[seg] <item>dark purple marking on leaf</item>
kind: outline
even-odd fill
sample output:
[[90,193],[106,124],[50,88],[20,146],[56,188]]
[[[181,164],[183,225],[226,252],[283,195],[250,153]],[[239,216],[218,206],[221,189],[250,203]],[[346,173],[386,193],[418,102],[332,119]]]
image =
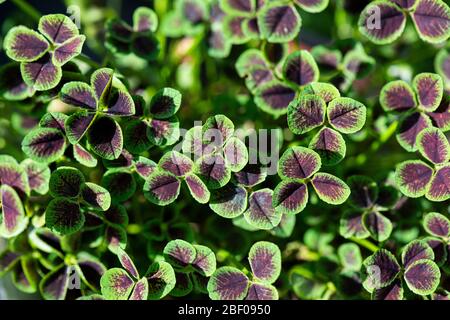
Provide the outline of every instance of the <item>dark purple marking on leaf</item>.
[[427,259],[434,260],[434,252],[425,241],[419,240],[414,240],[406,245],[402,253],[402,262],[405,269],[409,267],[413,263],[419,260],[423,259]]
[[134,177],[127,168],[114,168],[107,171],[103,176],[101,184],[109,191],[111,195],[111,199],[113,203],[123,202],[131,198],[135,194],[136,188],[136,182]]
[[160,119],[166,119],[172,116],[179,110],[181,103],[182,97],[181,93],[177,90],[170,88],[165,88],[160,90],[153,96],[149,107],[149,111],[153,117]]
[[249,254],[249,261],[252,272],[255,277],[260,280],[264,282],[271,283],[275,282],[279,275],[281,271],[281,254],[279,249],[274,243],[263,241],[261,241],[254,244],[251,248]]
[[125,207],[121,205],[112,205],[105,213],[105,219],[113,224],[125,227],[128,225],[129,219],[128,214]]
[[248,187],[252,187],[257,185],[261,183],[266,179],[267,175],[267,169],[259,165],[253,164],[247,164],[241,171],[234,173],[235,180],[239,184]]
[[16,63],[10,63],[0,68],[0,96],[7,100],[22,100],[32,96],[35,92],[33,88],[28,86],[24,81],[21,75],[20,70],[20,64]]
[[416,112],[401,120],[399,127],[397,135],[397,139],[402,146],[404,148],[408,151],[413,151],[417,150],[416,142],[418,134],[423,130],[431,126],[431,120],[424,114]]
[[234,132],[234,125],[232,121],[227,117],[221,114],[213,116],[208,118],[202,129],[203,137],[204,142],[213,144],[217,146],[221,146],[230,138],[231,138]]
[[150,175],[146,182],[144,186],[144,194],[148,200],[156,204],[163,205],[169,204],[174,201],[178,196],[180,189],[180,182],[176,177],[169,173],[159,172],[161,171],[156,171]]
[[186,296],[190,293],[191,293],[193,289],[193,285],[190,274],[187,273],[175,272],[176,283],[174,288],[170,293],[171,296],[178,297],[182,297]]
[[95,92],[97,99],[101,102],[102,98],[106,101],[109,96],[113,80],[114,70],[107,68],[104,68],[97,70],[92,74],[91,79],[91,85]]
[[0,255],[0,274],[2,275],[9,271],[18,262],[21,255],[22,254],[16,253],[8,250],[4,250]]
[[229,18],[225,20],[226,26],[225,24],[226,35],[230,37],[231,41],[235,43],[240,43],[245,41],[246,39],[247,41],[246,36],[244,30],[244,22],[246,21],[244,17],[234,16],[229,16]]
[[240,300],[244,299],[247,294],[248,290],[249,282],[248,278],[239,270],[235,268],[231,267],[222,267],[218,269],[210,279],[208,283],[208,287],[209,297],[213,300]]
[[399,280],[395,280],[394,282],[386,287],[379,289],[374,290],[372,298],[375,300],[402,300],[403,298],[403,290],[401,282]]
[[368,230],[372,238],[379,242],[387,240],[392,232],[393,227],[391,221],[379,212],[375,211],[370,211],[363,214],[363,218],[362,219],[364,227]]
[[48,112],[43,116],[39,122],[39,126],[41,127],[48,128],[52,128],[60,130],[61,132],[65,132],[65,121],[66,121],[68,117],[66,114],[58,112]]
[[281,83],[277,82],[269,82],[259,88],[256,93],[255,103],[263,110],[270,113],[278,114],[282,114],[286,112],[289,105],[294,99],[296,95],[295,90]]
[[444,1],[424,0],[418,0],[418,3],[411,15],[419,35],[424,40],[433,43],[441,43],[448,39],[450,34],[450,10],[448,6]]
[[66,144],[65,137],[59,130],[50,128],[37,128],[29,133],[22,142],[22,149],[26,155],[35,160],[41,162],[52,162],[58,159],[64,152]]
[[139,7],[134,11],[133,16],[133,29],[136,31],[141,32],[150,31],[154,32],[157,30],[158,24],[158,18],[155,12],[151,9],[147,7]]
[[295,38],[301,26],[301,18],[293,5],[288,4],[286,5],[274,2],[273,4],[269,3],[261,9],[258,15],[258,24],[260,27],[262,35],[270,42],[286,42]]
[[176,151],[172,151],[167,153],[161,158],[159,162],[159,166],[163,169],[173,174],[178,177],[181,177],[192,171],[193,163],[191,159],[184,155]]
[[446,245],[441,239],[430,237],[428,237],[423,240],[432,248],[432,249],[434,253],[434,261],[440,266],[442,266],[446,262],[448,254],[447,250]]
[[377,3],[373,3],[368,5],[361,14],[360,19],[358,23],[360,32],[377,44],[385,44],[390,43],[397,39],[402,33],[405,27],[406,21],[406,14],[402,12],[400,8],[393,4],[388,2],[379,2]]
[[139,159],[135,162],[135,166],[136,170],[138,173],[140,175],[145,179],[149,177],[152,172],[156,169],[157,165],[156,163],[149,159],[143,158],[145,157],[139,157]]
[[209,277],[212,275],[216,268],[216,258],[214,252],[209,248],[205,246],[199,245],[193,245],[196,251],[196,255],[194,260],[192,263],[192,267],[199,273],[204,276]]
[[257,49],[248,49],[241,54],[238,59],[235,66],[238,73],[241,78],[248,76],[251,71],[255,68],[261,68],[268,69],[268,62],[267,62],[263,52]]
[[397,261],[393,255],[388,251],[384,249],[380,249],[371,256],[367,258],[364,262],[365,270],[367,277],[364,282],[365,282],[365,287],[369,289],[379,289],[384,287],[390,284],[395,280],[399,273],[401,269]]
[[108,160],[112,160],[116,159],[121,155],[123,146],[123,140],[122,131],[118,123],[111,119],[106,117],[101,118],[96,120],[92,125],[88,133],[88,141],[93,151],[100,156]]
[[380,187],[379,194],[377,202],[377,205],[382,208],[387,209],[393,208],[398,202],[400,198],[400,195],[398,190],[395,186],[389,185],[384,185]]
[[421,295],[427,295],[433,293],[437,288],[440,282],[441,274],[439,268],[432,260],[426,259],[421,259],[423,260],[418,260],[411,264],[406,270],[404,274],[404,278],[409,288],[415,293]]
[[35,89],[39,91],[43,91],[51,89],[57,86],[60,81],[62,77],[62,71],[60,67],[54,65],[51,58],[50,54],[46,54],[41,58],[35,61],[31,62],[21,63],[21,71],[23,79],[28,86],[32,86]]
[[128,299],[135,284],[135,283],[125,270],[118,268],[113,268],[106,271],[102,277],[100,282],[102,295],[109,300],[126,300]]
[[387,111],[394,111],[403,112],[411,109],[416,106],[415,94],[409,84],[403,81],[399,80],[388,83],[388,84],[383,87],[380,96],[380,102],[383,108]]
[[71,82],[66,84],[65,84],[61,90],[60,97],[63,102],[70,105],[94,111],[97,109],[97,100],[93,91],[91,87],[87,84],[83,82]]
[[196,165],[196,172],[204,181],[208,188],[212,189],[216,189],[221,187],[228,183],[231,177],[231,173],[230,169],[226,166],[224,157],[219,154],[213,154],[211,155],[207,155],[199,159]]
[[107,114],[118,116],[129,116],[134,115],[135,111],[135,107],[134,102],[131,96],[126,92],[122,90],[117,90],[112,93],[109,98],[108,104],[108,108],[106,111]]
[[432,300],[441,301],[439,300],[445,301],[449,301],[450,299],[450,294],[449,296],[448,292],[444,291],[445,292],[436,292],[432,294]]
[[305,179],[310,177],[320,169],[321,165],[321,161],[319,155],[315,152],[307,148],[301,147],[292,147],[285,151],[285,152],[280,159],[278,166],[278,170],[280,177],[284,178],[301,179]]
[[96,166],[98,162],[96,158],[89,152],[83,147],[79,144],[75,144],[74,146],[73,144],[73,151],[74,157],[78,162],[87,167],[96,167]]
[[428,160],[437,165],[442,164],[450,160],[450,145],[444,133],[442,133],[440,129],[436,128],[431,128],[423,130],[418,136],[417,139],[417,146],[421,154]]
[[291,131],[295,134],[302,134],[307,132],[323,124],[325,119],[325,111],[326,105],[324,100],[320,96],[308,94],[309,95],[301,95],[300,98],[291,103],[288,108],[288,125]]
[[227,165],[233,172],[237,172],[243,169],[243,167],[247,164],[249,155],[247,148],[245,144],[242,140],[237,137],[231,137],[225,144],[223,148],[223,154]]
[[147,300],[148,292],[148,282],[147,278],[144,277],[137,282],[136,283],[131,294],[129,298],[129,300],[134,300],[143,301]]
[[369,235],[369,233],[362,223],[362,216],[361,212],[355,211],[349,211],[344,213],[344,214],[340,221],[340,228],[339,233],[345,238],[349,238],[353,237],[360,238],[367,238]]
[[273,206],[276,210],[280,210],[284,213],[291,213],[296,214],[303,210],[307,204],[308,198],[308,192],[306,184],[300,182],[292,181],[282,181],[274,190],[273,202]]
[[250,36],[254,35],[259,37],[260,31],[260,30],[256,16],[255,18],[248,19],[243,23],[246,24],[243,30],[250,34]]
[[199,24],[205,17],[205,13],[202,6],[197,2],[192,0],[184,0],[186,1],[182,1],[183,7],[182,5],[181,12],[185,18],[186,17],[188,21],[194,25]]
[[342,58],[340,51],[328,51],[328,49],[323,50],[325,51],[312,51],[313,56],[318,64],[320,68],[321,71],[325,70],[329,72],[333,72],[334,71],[338,68],[340,61]]
[[81,53],[82,49],[85,39],[86,39],[84,35],[80,35],[72,38],[68,40],[56,48],[53,54],[53,60],[56,65],[61,66],[65,64],[73,58],[77,56]]
[[69,142],[73,144],[77,144],[84,137],[91,125],[91,124],[95,117],[95,114],[86,112],[78,112],[68,117],[65,123],[66,133]]
[[427,199],[434,201],[447,201],[450,197],[450,165],[446,165],[436,170],[431,180],[431,185],[430,183],[429,189],[426,194]]
[[319,76],[319,71],[314,59],[308,51],[302,50],[293,53],[287,57],[283,67],[283,74],[285,79],[300,86],[303,86],[310,83],[318,80]]
[[64,300],[66,296],[69,282],[69,270],[64,264],[62,266],[52,271],[43,278],[40,283],[40,287],[41,293],[46,300]]
[[339,131],[343,133],[354,133],[362,129],[365,123],[366,119],[366,107],[361,103],[357,101],[350,98],[345,98],[341,97],[334,100],[330,102],[327,109],[327,113],[329,121],[332,126]]
[[246,85],[249,90],[253,92],[263,85],[272,81],[275,80],[272,70],[271,70],[265,66],[254,66],[248,73],[246,80]]
[[99,285],[101,277],[106,271],[106,267],[99,261],[95,258],[88,254],[84,253],[80,253],[77,257],[78,266],[81,272],[80,276],[81,276],[93,287],[99,289]]
[[63,43],[69,39],[73,37],[78,35],[78,28],[70,18],[64,15],[60,14],[52,14],[44,16],[40,19],[38,28],[40,32],[47,36],[51,41],[57,44]]
[[170,145],[175,143],[179,138],[180,133],[179,130],[179,123],[177,117],[173,116],[172,118],[160,120],[158,119],[152,119],[148,126],[147,131],[147,136],[152,143],[161,146]]
[[155,36],[151,31],[146,31],[148,32],[138,34],[134,36],[131,45],[131,50],[137,55],[141,57],[150,61],[156,59],[159,53],[160,49],[160,45],[158,40]]
[[430,234],[437,237],[444,238],[450,236],[450,222],[448,218],[441,214],[435,212],[431,212],[424,217],[424,222],[423,222],[425,230]]
[[189,265],[195,260],[196,252],[195,248],[189,243],[183,240],[177,239],[179,240],[173,240],[168,243],[164,249],[164,255],[167,261],[174,267],[183,269]]
[[356,175],[349,178],[347,182],[351,190],[351,194],[349,199],[353,205],[357,208],[361,208],[366,209],[370,208],[374,205],[378,198],[378,188],[376,182],[369,177]]
[[160,262],[154,262],[149,268],[146,274],[147,279],[149,283],[149,299],[152,300],[157,299],[161,299],[171,291],[175,287],[176,279],[174,271],[170,264],[166,262],[162,261]]
[[397,4],[401,7],[405,9],[410,9],[416,4],[417,0],[390,0]]
[[348,186],[340,179],[330,174],[326,173],[316,173],[312,179],[311,183],[320,199],[330,204],[338,205],[344,203],[350,195],[350,190]]
[[424,163],[420,161],[406,161],[399,165],[396,171],[396,183],[402,193],[403,193],[409,197],[419,197],[424,195],[427,187],[432,177],[433,173],[433,169]]
[[234,9],[233,10],[233,12],[250,13],[251,13],[254,8],[254,0],[224,0],[226,1],[222,1],[226,4],[226,8]]
[[116,18],[114,18],[108,21],[107,21],[106,25],[109,35],[115,39],[116,40],[122,41],[129,42],[133,33],[132,29],[128,24],[121,20]]
[[249,288],[246,300],[277,300],[278,298],[278,293],[276,288],[270,285],[258,283],[252,283]]
[[5,50],[7,55],[12,59],[18,61],[32,61],[37,59],[41,57],[49,48],[49,44],[44,37],[35,31],[27,28],[23,26],[12,27],[8,33],[5,38]]
[[93,208],[100,211],[104,211],[108,210],[111,204],[111,197],[109,191],[104,188],[94,183],[86,182],[83,186],[81,190],[81,195],[84,203]]
[[103,225],[104,221],[102,219],[102,215],[101,215],[97,213],[90,212],[86,212],[85,215],[85,226],[84,224],[85,230],[92,230],[97,228]]
[[[442,130],[442,131],[446,131],[450,130],[450,100],[448,97],[444,96],[442,100],[440,105],[435,111],[427,113],[427,114],[431,119],[435,126],[436,126]],[[450,74],[450,69],[449,72]]]
[[413,81],[414,87],[417,93],[417,97],[421,108],[427,111],[434,111],[439,105],[441,101],[443,94],[443,83],[442,79],[439,75],[431,73],[421,73],[416,76]]
[[217,57],[222,58],[228,56],[231,49],[231,44],[225,36],[225,34],[221,31],[220,27],[219,30],[211,30],[211,31],[208,38],[209,54],[214,57]]
[[119,227],[114,227],[110,226],[106,228],[105,233],[105,239],[108,246],[108,249],[112,252],[117,254],[118,247],[123,249],[126,247],[127,241],[127,234],[125,230],[123,228]]
[[[25,171],[28,178],[28,182],[30,189],[35,191],[40,194],[47,194],[50,175],[50,170],[47,165],[40,163],[34,161],[30,159],[25,159],[21,164]],[[0,182],[2,180],[0,175]]]
[[339,132],[327,127],[323,127],[310,141],[309,148],[315,151],[320,155],[323,165],[330,166],[335,165],[341,161],[345,157],[346,151],[346,145],[345,141],[342,136]]
[[7,185],[3,185],[0,187],[1,197],[0,206],[2,210],[2,222],[0,226],[0,234],[5,237],[11,237],[16,235],[23,231],[26,226],[28,220],[25,216],[25,212],[21,201],[15,190],[11,187]]
[[234,218],[241,215],[245,210],[247,206],[247,191],[243,187],[237,186],[233,184],[229,184],[223,188],[213,191],[211,199],[209,205],[212,210],[219,215],[226,218]]
[[139,279],[139,275],[138,271],[135,266],[134,263],[125,251],[119,248],[118,251],[118,257],[121,264],[123,268],[129,272],[135,279]]
[[210,193],[207,188],[206,186],[199,177],[194,174],[190,174],[185,177],[185,181],[194,199],[200,203],[206,203],[208,202],[210,197]]
[[278,225],[281,219],[281,213],[275,210],[272,205],[273,195],[273,191],[269,189],[265,188],[254,192],[250,195],[248,200],[249,206],[247,210],[244,214],[246,221],[255,227],[260,228],[258,229],[268,230],[272,229]]
[[27,293],[35,293],[38,285],[39,275],[36,270],[37,266],[36,264],[36,260],[31,257],[25,256],[21,258],[20,264],[17,264],[15,268],[12,271],[12,281],[16,288],[21,291]]
[[10,163],[0,162],[0,185],[7,185],[23,192],[28,195],[29,191],[29,182],[27,181],[27,177],[26,173],[18,164],[14,163]]

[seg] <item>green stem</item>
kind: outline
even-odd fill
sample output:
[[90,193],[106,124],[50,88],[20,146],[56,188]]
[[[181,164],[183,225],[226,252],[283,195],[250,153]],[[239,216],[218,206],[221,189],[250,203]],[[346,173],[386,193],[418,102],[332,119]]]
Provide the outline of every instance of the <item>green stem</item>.
[[38,23],[41,17],[42,16],[40,12],[24,0],[11,0],[12,3],[24,12],[34,20]]
[[359,239],[352,237],[350,240],[360,245],[373,252],[375,252],[379,250],[380,248],[376,245],[369,241],[365,239]]

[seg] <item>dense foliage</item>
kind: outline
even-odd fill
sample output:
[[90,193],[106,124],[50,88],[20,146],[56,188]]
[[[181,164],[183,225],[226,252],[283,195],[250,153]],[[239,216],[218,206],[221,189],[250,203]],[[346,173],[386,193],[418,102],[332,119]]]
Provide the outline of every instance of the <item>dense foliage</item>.
[[22,0],[0,2],[0,9],[9,15],[1,20],[0,127],[0,276],[22,293],[45,299],[133,300],[189,298],[222,300],[327,299],[450,299],[450,8],[447,0],[170,0],[147,1],[139,6],[123,1],[123,9],[107,7],[103,1],[74,0],[56,1],[64,13],[42,13]]

